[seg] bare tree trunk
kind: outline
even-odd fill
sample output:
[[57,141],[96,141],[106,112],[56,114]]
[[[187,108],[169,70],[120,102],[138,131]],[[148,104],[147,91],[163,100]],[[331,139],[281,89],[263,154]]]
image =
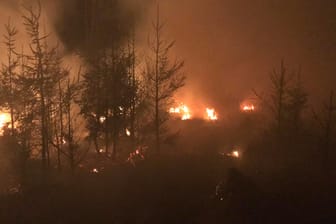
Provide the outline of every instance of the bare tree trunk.
[[60,129],[59,138],[57,135],[57,139],[61,139],[59,141],[59,145],[57,149],[57,166],[59,171],[61,171],[62,167],[61,160],[61,152],[60,148],[63,143],[63,102],[63,96],[62,91],[61,82],[60,80],[58,84],[59,92],[59,115]]
[[[40,111],[41,117],[41,131],[42,151],[42,163],[43,169],[46,169],[47,167],[47,154],[48,148],[47,150],[48,145],[47,138],[47,130],[46,111],[45,99],[44,90],[44,82],[43,84],[44,78],[42,66],[42,58],[40,57],[37,58],[38,62],[38,72],[39,82],[40,99],[41,107]],[[38,47],[39,49],[41,48],[39,47]],[[41,52],[41,50],[38,51]]]
[[72,172],[74,172],[75,168],[75,158],[73,133],[72,129],[71,112],[71,98],[72,94],[70,86],[70,78],[68,78],[67,86],[68,92],[67,106],[67,113],[68,125],[67,129],[68,133],[68,145],[69,153],[70,167]]
[[93,137],[93,140],[96,152],[99,154],[100,152],[97,138],[97,134],[95,133]]
[[11,126],[11,135],[14,136],[14,131],[15,133],[14,126],[14,105],[13,99],[14,101],[13,88],[13,80],[12,63],[12,53],[10,49],[9,54],[8,60],[9,66],[9,70],[10,88],[10,105],[9,103],[10,108]]
[[135,146],[135,122],[136,98],[136,87],[135,68],[136,59],[135,54],[135,29],[133,25],[132,35],[131,46],[132,46],[131,50],[132,58],[131,79],[132,94],[131,105],[130,127],[132,148],[136,147]]
[[324,154],[323,163],[326,169],[328,170],[329,168],[329,157],[331,141],[332,128],[333,118],[333,114],[335,110],[335,108],[333,104],[333,92],[330,93],[329,102],[327,106],[327,118],[325,130],[324,143]]
[[278,91],[278,96],[277,115],[277,126],[278,132],[280,135],[282,131],[283,119],[283,110],[285,87],[286,78],[285,75],[286,70],[285,72],[284,62],[282,61],[281,60],[280,75],[278,82],[279,81],[278,86],[279,84]]
[[[13,79],[14,73],[13,71],[16,67],[17,66],[15,58],[13,58],[13,53],[15,56],[15,48],[17,31],[15,27],[12,26],[10,19],[9,19],[8,23],[5,25],[6,31],[4,38],[5,39],[4,44],[6,45],[7,49],[7,60],[8,65],[6,65],[7,69],[7,73],[9,80],[6,79],[6,85],[9,89],[9,97],[8,95],[10,114],[11,132],[11,136],[14,136],[15,132],[14,125],[14,94]],[[9,82],[8,84],[7,82],[8,80]]]
[[109,152],[109,125],[108,125],[110,118],[109,120],[108,110],[106,110],[105,115],[105,152],[107,156]]
[[156,33],[156,37],[155,62],[155,132],[156,144],[156,148],[157,152],[160,152],[160,123],[159,118],[160,120],[159,111],[159,64],[160,36],[160,22],[159,5],[157,5],[157,19],[155,28]]

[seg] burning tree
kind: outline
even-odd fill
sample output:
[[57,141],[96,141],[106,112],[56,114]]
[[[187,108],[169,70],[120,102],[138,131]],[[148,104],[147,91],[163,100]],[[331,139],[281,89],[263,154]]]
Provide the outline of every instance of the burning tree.
[[154,36],[152,40],[149,40],[151,55],[148,60],[147,63],[146,73],[147,77],[149,101],[151,105],[154,109],[153,114],[153,119],[155,134],[155,143],[156,149],[159,153],[160,148],[163,126],[167,119],[167,114],[169,110],[169,104],[175,92],[185,85],[185,76],[180,71],[184,65],[183,61],[176,60],[172,63],[170,62],[169,53],[175,42],[174,41],[168,42],[164,41],[162,37],[164,25],[160,20],[159,4],[157,7],[157,15],[156,20],[153,24],[153,28]]

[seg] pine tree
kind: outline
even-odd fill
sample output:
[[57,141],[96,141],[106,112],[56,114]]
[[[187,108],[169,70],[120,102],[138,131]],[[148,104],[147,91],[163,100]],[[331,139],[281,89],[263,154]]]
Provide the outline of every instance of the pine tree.
[[153,29],[154,33],[153,38],[149,42],[151,52],[151,56],[147,62],[146,74],[150,101],[154,109],[153,113],[154,117],[153,122],[155,134],[155,146],[158,153],[161,147],[161,141],[163,126],[167,119],[168,104],[177,90],[184,86],[185,82],[185,76],[180,71],[184,65],[183,61],[176,60],[171,64],[169,56],[170,51],[174,45],[175,41],[168,42],[164,41],[162,37],[164,25],[160,20],[160,16],[159,5],[157,7],[157,15],[155,23],[153,23]]
[[50,153],[49,149],[51,134],[52,124],[50,116],[57,92],[58,82],[66,75],[61,68],[61,60],[56,47],[48,47],[48,35],[41,35],[41,25],[40,21],[41,15],[41,5],[39,1],[35,10],[33,6],[25,6],[25,13],[23,17],[27,33],[30,38],[30,53],[27,57],[27,62],[25,66],[25,70],[24,84],[26,85],[31,84],[31,86],[36,103],[34,106],[35,118],[40,121],[40,136],[42,165],[44,169],[50,166]]
[[105,153],[109,154],[110,143],[112,142],[112,157],[116,158],[119,137],[121,132],[125,126],[125,116],[124,116],[129,105],[130,91],[128,76],[128,72],[130,65],[127,53],[122,47],[116,47],[113,49],[105,49],[98,58],[90,61],[90,67],[87,72],[83,75],[83,90],[81,102],[81,112],[87,122],[87,127],[90,133],[90,137],[95,143],[96,150],[98,151],[99,139],[104,139]]
[[6,32],[4,36],[4,43],[7,49],[7,63],[2,65],[1,78],[1,100],[6,109],[10,112],[10,123],[11,135],[14,136],[15,132],[15,113],[17,112],[16,91],[15,81],[17,78],[17,71],[19,64],[19,57],[16,51],[16,37],[18,32],[16,28],[14,27],[9,19],[5,27]]

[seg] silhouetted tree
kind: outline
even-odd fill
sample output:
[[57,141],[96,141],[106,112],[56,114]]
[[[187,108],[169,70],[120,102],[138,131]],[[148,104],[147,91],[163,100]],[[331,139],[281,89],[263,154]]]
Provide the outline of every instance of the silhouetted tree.
[[163,126],[167,119],[168,105],[174,94],[179,89],[185,85],[185,76],[180,71],[184,65],[183,61],[176,60],[172,63],[170,62],[169,53],[175,42],[165,42],[162,37],[164,25],[160,20],[160,16],[159,5],[157,7],[157,13],[156,20],[153,24],[153,32],[154,32],[152,40],[149,40],[151,55],[148,60],[146,69],[148,93],[150,102],[154,109],[153,114],[154,118],[153,119],[155,134],[155,146],[158,153],[160,149]]
[[[79,97],[80,91],[79,73],[77,78],[71,82],[69,77],[67,82],[66,91],[64,95],[64,105],[66,121],[65,123],[66,127],[66,131],[64,129],[65,137],[68,147],[66,154],[69,159],[71,169],[74,170],[77,163],[80,159],[81,155],[79,151],[79,140],[81,140],[78,135],[76,136],[76,130],[78,123],[78,113],[74,111],[75,103]],[[78,128],[77,132],[79,132]]]
[[135,31],[133,27],[129,40],[128,47],[129,58],[130,60],[129,76],[130,96],[130,100],[129,109],[130,117],[129,121],[130,125],[130,135],[132,143],[132,147],[136,146],[135,145],[135,137],[136,123],[135,125],[136,119],[136,112],[137,104],[138,98],[137,100],[138,94],[137,96],[138,88],[138,81],[136,77],[136,73],[135,69],[136,63],[135,40]]
[[81,112],[86,120],[88,129],[91,137],[95,142],[97,152],[98,150],[98,140],[101,136],[104,139],[105,151],[108,155],[111,139],[113,146],[112,157],[116,158],[118,138],[125,125],[125,114],[130,102],[131,90],[128,77],[129,73],[130,61],[126,51],[121,47],[116,46],[115,48],[102,51],[100,56],[95,59],[90,61],[90,66],[87,71],[83,76],[83,91],[80,106],[81,104]]
[[15,79],[17,79],[17,69],[19,65],[19,57],[16,51],[16,37],[18,32],[16,28],[12,25],[10,20],[10,18],[5,26],[6,32],[4,36],[4,43],[7,49],[7,63],[2,65],[1,78],[1,93],[0,93],[2,100],[3,104],[10,113],[11,136],[14,136],[14,132],[15,115],[17,106],[16,96],[15,98],[16,93],[15,84]]
[[271,88],[270,92],[263,96],[258,93],[254,91],[255,95],[261,100],[263,106],[267,107],[271,112],[272,117],[278,134],[282,135],[286,132],[298,131],[300,123],[302,118],[303,112],[307,105],[307,95],[304,89],[302,84],[300,71],[296,72],[289,73],[285,66],[283,60],[281,62],[279,70],[274,69],[270,75],[271,84]]
[[307,107],[307,105],[308,97],[306,92],[304,89],[301,78],[301,75],[300,70],[296,75],[296,79],[294,84],[290,87],[289,92],[288,112],[289,114],[289,123],[292,127],[295,134],[296,133],[300,130],[302,123],[303,115],[304,111]]
[[324,103],[320,113],[316,113],[313,109],[313,114],[315,119],[319,125],[321,129],[321,141],[320,148],[322,151],[322,163],[324,167],[325,167],[327,171],[329,167],[329,157],[333,142],[333,136],[336,123],[336,106],[335,104],[334,93],[331,91],[328,101]]
[[5,26],[6,32],[4,36],[4,43],[7,49],[7,62],[2,65],[0,80],[0,93],[2,109],[9,111],[10,117],[9,125],[2,127],[1,131],[3,135],[2,140],[7,143],[7,149],[12,156],[11,161],[13,166],[12,169],[16,171],[20,179],[22,185],[25,177],[25,167],[27,159],[28,159],[30,150],[25,147],[25,143],[22,139],[22,129],[20,129],[22,123],[20,119],[23,112],[21,103],[20,90],[18,80],[21,72],[20,69],[20,58],[23,57],[16,52],[16,38],[18,31],[12,24],[10,18]]
[[50,160],[49,141],[51,134],[50,130],[52,126],[50,118],[50,111],[53,107],[54,102],[57,91],[58,82],[66,74],[60,69],[61,59],[57,51],[57,47],[50,48],[47,41],[48,35],[42,35],[40,30],[41,6],[40,2],[38,0],[36,9],[32,6],[25,6],[25,13],[23,17],[27,33],[30,38],[30,55],[27,56],[27,62],[25,66],[26,73],[25,84],[31,84],[32,86],[33,95],[36,99],[35,110],[34,110],[36,118],[40,120],[41,153],[42,163],[44,169],[50,165]]

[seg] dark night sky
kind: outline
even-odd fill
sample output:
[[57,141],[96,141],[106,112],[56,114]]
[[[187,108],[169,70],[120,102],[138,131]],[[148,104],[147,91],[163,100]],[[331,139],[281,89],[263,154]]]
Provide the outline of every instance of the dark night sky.
[[[258,0],[252,1],[246,0],[161,0],[162,17],[167,21],[166,37],[177,40],[174,54],[186,60],[186,66],[184,70],[188,77],[187,87],[181,91],[180,98],[188,103],[197,100],[205,104],[224,107],[232,102],[242,100],[251,95],[251,89],[255,88],[261,91],[265,86],[268,80],[268,73],[284,59],[289,68],[296,69],[301,65],[302,71],[302,78],[312,96],[326,96],[336,81],[336,70],[335,66],[336,56],[336,1],[330,0],[270,0],[264,1]],[[141,4],[141,14],[146,16],[139,17],[141,27],[138,28],[140,39],[146,39],[149,29],[147,25],[154,16],[153,10],[149,10],[145,13],[144,8],[148,7],[148,2],[156,2],[153,0],[126,0],[131,4],[136,3],[138,9]],[[57,0],[57,4],[49,5],[49,14],[55,24],[69,37],[72,29],[69,25],[74,23],[63,17],[59,10],[62,2]],[[19,0],[0,0],[2,14],[9,9],[14,11],[18,4]],[[79,16],[71,16],[71,9],[67,9],[68,17],[75,19]],[[43,0],[50,3],[56,3],[52,0]],[[6,22],[3,14],[0,21]],[[78,31],[73,35],[78,37]],[[99,25],[104,28],[104,23]]]

